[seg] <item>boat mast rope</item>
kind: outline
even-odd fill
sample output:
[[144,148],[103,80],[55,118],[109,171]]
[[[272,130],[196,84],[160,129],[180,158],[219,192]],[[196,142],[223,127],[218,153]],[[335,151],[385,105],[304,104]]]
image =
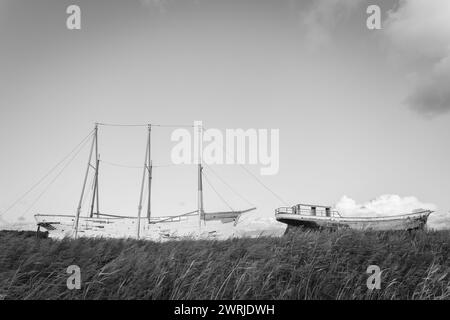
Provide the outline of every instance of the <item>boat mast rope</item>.
[[[285,205],[288,206],[290,206],[287,202],[271,189],[265,184],[249,170],[243,165],[238,163],[239,167],[240,167],[249,175],[255,180],[264,188]],[[232,157],[229,152],[227,152],[226,148],[223,148],[225,152],[228,156]],[[222,142],[222,147],[224,147],[223,143]],[[203,128],[206,130],[208,129]]]
[[205,179],[205,180],[207,183],[216,194],[228,208],[232,211],[234,211],[234,210],[229,204],[219,193],[214,187],[209,180],[206,174],[203,171],[203,176]]
[[78,143],[72,150],[57,163],[40,179],[34,184],[23,194],[15,201],[3,211],[0,213],[0,217],[7,213],[8,212],[12,209],[40,185],[59,167],[75,152],[82,146],[91,138],[94,133],[94,130],[91,130],[89,134]]
[[85,141],[73,155],[57,174],[47,185],[44,189],[33,202],[24,212],[20,217],[22,217],[26,215],[38,202],[62,174],[65,170],[75,159],[84,148],[89,140],[90,139],[86,139]]
[[95,123],[99,126],[118,127],[149,127],[147,126],[156,127],[175,128],[183,127],[187,128],[188,127],[196,127],[193,125],[188,125],[164,124],[165,125],[159,124],[149,124],[151,123],[143,124],[126,124],[108,123]]
[[210,172],[217,178],[234,193],[238,197],[249,205],[253,207],[255,206],[255,205],[238,192],[229,184],[216,172],[213,170],[211,166],[205,164],[206,168],[207,168],[207,172]]
[[[113,162],[103,160],[99,160],[100,163],[103,163],[112,166],[124,168],[133,169],[141,169],[143,168],[142,164],[141,166],[135,165],[131,165],[121,164]],[[164,164],[162,165],[152,165],[152,168],[157,168],[168,167],[179,166],[175,164]]]

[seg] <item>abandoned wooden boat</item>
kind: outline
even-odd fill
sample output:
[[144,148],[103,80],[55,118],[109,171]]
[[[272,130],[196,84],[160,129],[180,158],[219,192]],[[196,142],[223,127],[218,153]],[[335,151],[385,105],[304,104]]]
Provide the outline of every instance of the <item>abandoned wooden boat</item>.
[[[203,202],[203,167],[199,150],[197,169],[198,168],[197,209],[184,214],[168,216],[152,216],[151,205],[152,162],[150,157],[151,125],[148,125],[148,133],[144,166],[142,166],[143,172],[137,216],[129,216],[111,215],[100,212],[98,192],[99,180],[99,166],[101,162],[99,158],[98,147],[98,128],[100,124],[96,124],[94,131],[83,185],[77,209],[75,215],[61,215],[39,214],[34,215],[38,227],[38,231],[42,228],[49,232],[49,236],[54,238],[75,237],[81,236],[88,237],[133,238],[156,240],[188,238],[227,238],[233,236],[233,230],[242,214],[257,209],[253,208],[242,210],[234,210],[219,212],[205,212]],[[85,217],[81,215],[83,201],[85,197],[85,191],[89,175],[91,169],[93,169],[92,180],[93,189],[92,198],[89,204],[89,211]],[[147,182],[148,198],[146,217],[142,217],[144,187]],[[199,128],[199,137],[201,134],[201,128]],[[93,160],[94,150],[96,159]]]
[[[149,222],[147,217],[141,217],[140,222],[139,239],[155,240],[193,238],[226,238],[232,236],[236,225],[241,214],[253,210],[253,208],[248,210],[210,213],[205,212],[200,225],[197,210],[189,213],[177,216],[168,216],[152,217]],[[126,216],[115,216],[104,214],[100,214],[93,217],[79,217],[78,232],[78,236],[89,237],[124,238],[133,237],[137,237],[138,221],[136,217]],[[51,237],[56,238],[73,237],[75,234],[74,226],[76,221],[76,215],[56,215],[36,214],[35,217],[39,229],[46,229]]]
[[298,228],[323,229],[345,229],[382,231],[397,230],[407,230],[422,229],[426,224],[428,217],[433,211],[418,209],[411,213],[388,216],[356,217],[347,217],[341,216],[339,212],[328,206],[298,204],[291,207],[281,207],[275,210],[275,214],[276,220],[287,225],[286,234]]

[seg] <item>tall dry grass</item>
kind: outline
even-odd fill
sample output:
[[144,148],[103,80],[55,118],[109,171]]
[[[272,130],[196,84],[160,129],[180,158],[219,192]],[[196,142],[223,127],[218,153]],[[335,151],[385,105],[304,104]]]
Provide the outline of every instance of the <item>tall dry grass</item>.
[[[65,240],[38,239],[28,234],[0,232],[0,294],[7,299],[450,299],[450,231],[428,232],[424,231],[392,233],[340,231],[336,232],[304,232],[280,238],[236,239],[224,241],[196,241],[190,240],[159,243],[126,239],[121,240],[91,239]],[[68,265],[77,265],[81,268],[82,290],[67,290],[66,281],[69,276],[66,272]],[[368,276],[365,269],[372,264],[378,265],[382,270],[380,290],[368,290],[366,283]]]

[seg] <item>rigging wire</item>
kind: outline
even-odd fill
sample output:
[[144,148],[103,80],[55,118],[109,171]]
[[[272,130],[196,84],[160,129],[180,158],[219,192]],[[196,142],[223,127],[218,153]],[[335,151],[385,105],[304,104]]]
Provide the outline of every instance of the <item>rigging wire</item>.
[[164,127],[168,128],[185,127],[196,127],[193,125],[188,125],[164,124],[149,124],[151,123],[143,124],[127,124],[107,123],[98,123],[96,124],[100,126],[119,127]]
[[289,206],[289,204],[282,198],[276,193],[272,190],[266,185],[257,177],[250,171],[241,164],[238,164],[239,166],[251,176],[263,187],[268,191],[276,198],[287,206]]
[[125,165],[116,163],[103,160],[99,160],[100,163],[107,164],[107,165],[119,167],[133,169],[141,169],[143,168],[142,164],[141,166],[137,166]]
[[40,179],[33,185],[23,194],[6,209],[0,213],[0,217],[11,210],[13,208],[29,194],[37,187],[49,176],[65,161],[70,157],[72,153],[76,151],[87,139],[91,137],[95,130],[91,130],[89,134],[73,149],[60,161],[54,166]]
[[211,166],[205,164],[206,168],[207,166],[208,171],[212,171],[210,172],[216,177],[226,186],[237,196],[246,203],[251,206],[255,206],[255,205],[243,196],[233,188],[232,188],[230,184],[229,184],[220,176],[213,170]]
[[173,124],[167,125],[155,124],[151,124],[152,127],[157,127],[172,128],[183,127],[187,127],[191,128],[192,127],[197,127],[194,125],[177,125]]
[[[236,163],[253,178],[264,188],[268,191],[276,198],[287,206],[289,206],[289,204],[282,198],[276,193],[272,190],[266,185],[257,177],[243,165],[239,163]],[[224,149],[225,153],[229,156],[231,156],[229,152],[228,153],[225,147]],[[222,143],[221,142],[223,148],[224,146],[222,141]],[[205,129],[204,126],[203,129]]]
[[148,127],[149,124],[122,124],[104,123],[96,123],[96,125],[101,126],[118,127]]
[[207,176],[204,172],[203,174],[205,180],[212,189],[216,194],[228,208],[232,211],[234,211],[234,210],[229,204],[218,192],[211,183],[207,177]]
[[74,160],[77,156],[83,149],[86,145],[89,140],[87,138],[77,151],[73,154],[72,158],[68,161],[58,173],[47,185],[44,189],[33,202],[24,212],[21,216],[22,217],[26,215],[35,205],[42,197],[54,183],[61,175],[65,170]]
[[[101,126],[122,127],[149,127],[147,126],[156,127],[193,127],[197,127],[194,125],[177,125],[167,124],[169,125],[153,124],[148,123],[146,124],[124,124],[102,123],[98,123],[96,124]],[[278,200],[286,205],[290,205],[286,201],[264,183],[243,165],[238,163],[239,166],[249,175],[254,179],[265,189],[273,195]],[[119,166],[131,168],[143,168],[141,167],[127,166],[121,165],[116,165]],[[206,128],[202,126],[203,129],[208,129]],[[224,151],[229,155],[229,152]]]
[[[135,169],[141,169],[143,168],[142,164],[141,166],[130,165],[126,165],[113,162],[111,162],[103,160],[98,160],[102,163],[112,166],[120,167],[124,168]],[[156,168],[167,167],[178,166],[175,164],[166,164],[164,165],[152,165],[152,168]]]

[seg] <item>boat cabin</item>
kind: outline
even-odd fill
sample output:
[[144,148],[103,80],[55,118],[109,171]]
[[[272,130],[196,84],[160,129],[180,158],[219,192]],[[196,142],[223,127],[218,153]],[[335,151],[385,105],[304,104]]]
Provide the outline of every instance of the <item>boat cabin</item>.
[[301,214],[315,216],[322,216],[331,217],[332,213],[331,206],[315,205],[301,204],[297,204],[292,207],[292,210],[294,214]]
[[283,207],[276,209],[276,213],[295,214],[300,215],[329,217],[340,216],[336,210],[333,210],[331,206],[316,205],[304,204],[298,204],[291,207]]

